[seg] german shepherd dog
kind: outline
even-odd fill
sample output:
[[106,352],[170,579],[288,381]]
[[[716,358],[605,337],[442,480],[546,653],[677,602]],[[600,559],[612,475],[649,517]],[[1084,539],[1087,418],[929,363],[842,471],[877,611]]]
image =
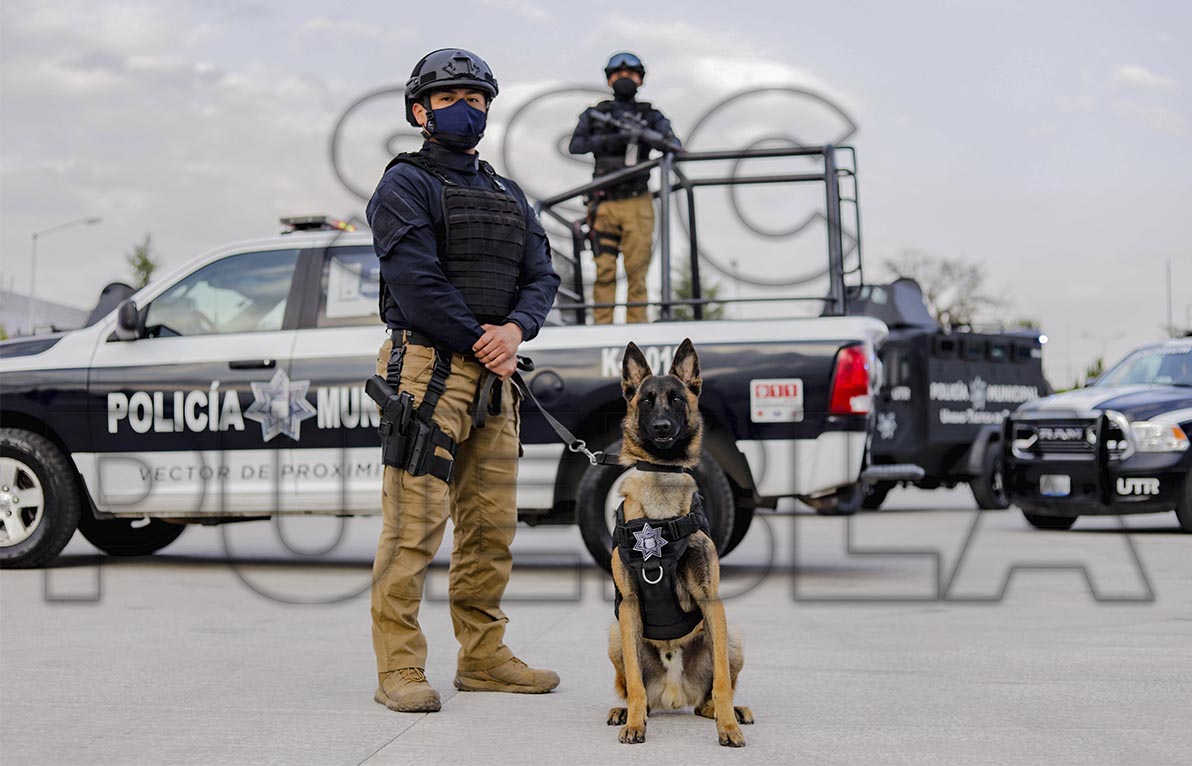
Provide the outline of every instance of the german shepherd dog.
[[[736,681],[744,662],[740,633],[727,625],[723,603],[718,598],[719,564],[714,542],[702,531],[694,531],[678,564],[674,580],[679,605],[689,613],[698,607],[703,619],[688,635],[672,640],[645,639],[641,605],[634,573],[614,545],[612,560],[613,579],[622,598],[617,621],[610,629],[609,655],[615,670],[614,690],[628,705],[609,710],[607,725],[623,725],[618,739],[623,743],[639,743],[645,740],[646,718],[650,710],[677,710],[691,705],[696,715],[715,719],[720,745],[738,747],[746,745],[739,724],[753,724],[752,711],[732,704]],[[628,343],[623,359],[622,391],[629,407],[623,423],[623,445],[620,462],[629,467],[640,461],[657,465],[692,468],[700,462],[703,425],[698,406],[701,383],[699,360],[691,340],[685,339],[677,350],[669,375],[653,376],[646,359],[635,343]],[[690,513],[697,484],[687,472],[642,471],[631,468],[622,486],[624,520],[674,518]]]

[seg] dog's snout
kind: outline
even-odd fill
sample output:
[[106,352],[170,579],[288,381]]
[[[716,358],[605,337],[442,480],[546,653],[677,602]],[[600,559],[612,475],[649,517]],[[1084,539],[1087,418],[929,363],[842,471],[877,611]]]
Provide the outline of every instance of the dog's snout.
[[673,424],[667,419],[661,418],[655,420],[652,424],[652,429],[655,435],[659,437],[667,437],[671,435],[673,431]]

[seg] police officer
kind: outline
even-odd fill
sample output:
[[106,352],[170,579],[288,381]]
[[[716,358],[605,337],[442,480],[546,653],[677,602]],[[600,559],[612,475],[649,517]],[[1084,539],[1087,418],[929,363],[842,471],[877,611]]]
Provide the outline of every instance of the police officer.
[[[408,428],[426,435],[421,453],[406,440],[401,465],[385,465],[382,497],[383,525],[375,561],[371,605],[373,641],[380,681],[374,700],[400,712],[439,711],[441,698],[425,677],[427,645],[417,619],[426,571],[441,542],[447,518],[452,518],[454,543],[449,576],[450,613],[459,648],[455,686],[463,691],[548,692],[559,683],[555,672],[526,667],[502,641],[507,620],[499,605],[511,572],[510,546],[516,523],[515,488],[518,453],[518,390],[510,383],[519,344],[538,334],[560,283],[549,258],[545,233],[520,188],[494,172],[475,152],[499,86],[487,64],[472,52],[442,48],[420,59],[405,86],[406,118],[426,139],[419,152],[400,155],[389,164],[366,210],[382,275],[381,314],[392,334],[378,356],[378,370],[396,390],[412,394],[416,409]],[[480,388],[492,377],[481,406],[487,416],[482,424],[475,418]]]
[[[617,254],[622,252],[628,285],[628,304],[626,311],[628,323],[646,322],[647,314],[645,303],[648,299],[646,277],[651,258],[654,217],[652,198],[648,188],[648,172],[643,172],[611,188],[595,193],[590,204],[595,207],[593,228],[596,233],[595,261],[597,274],[593,289],[593,302],[610,304],[615,301]],[[633,53],[623,52],[612,55],[603,71],[615,98],[601,102],[582,113],[569,145],[571,154],[593,153],[595,160],[594,176],[604,175],[647,160],[651,147],[591,115],[596,112],[616,117],[632,116],[640,121],[642,125],[673,141],[674,137],[669,120],[648,102],[638,102],[635,97],[644,80],[646,70],[641,60]],[[594,319],[597,324],[613,322],[612,306],[594,309]]]

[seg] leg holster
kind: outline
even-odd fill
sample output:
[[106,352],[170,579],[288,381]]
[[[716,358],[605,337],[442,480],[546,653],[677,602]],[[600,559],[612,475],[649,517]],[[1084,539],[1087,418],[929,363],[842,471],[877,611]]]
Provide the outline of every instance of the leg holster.
[[[450,351],[435,348],[435,364],[431,378],[421,404],[415,407],[413,395],[409,391],[399,392],[394,390],[399,380],[404,348],[396,347],[390,359],[385,378],[375,374],[366,383],[365,389],[368,396],[381,407],[381,420],[378,430],[381,440],[383,464],[403,469],[415,477],[430,474],[450,484],[458,444],[445,433],[433,420],[433,412],[446,388],[446,380],[450,373],[451,359]],[[436,455],[436,447],[443,447],[450,455],[450,459]]]

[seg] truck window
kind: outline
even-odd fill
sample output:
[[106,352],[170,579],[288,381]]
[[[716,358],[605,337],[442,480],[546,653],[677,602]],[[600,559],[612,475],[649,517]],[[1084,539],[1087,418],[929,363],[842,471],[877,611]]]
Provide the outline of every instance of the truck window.
[[276,331],[281,329],[298,255],[297,249],[237,254],[212,263],[187,276],[149,304],[146,317],[148,337],[193,336],[247,332]]
[[950,357],[956,355],[958,348],[958,343],[956,339],[938,334],[934,339],[934,355],[937,357]]
[[977,338],[969,337],[962,340],[962,357],[968,361],[980,361],[986,356],[986,341],[982,338]]
[[381,322],[378,313],[379,283],[379,262],[372,247],[367,245],[330,248],[324,257],[321,281],[320,303],[316,321],[316,327],[376,325]]

